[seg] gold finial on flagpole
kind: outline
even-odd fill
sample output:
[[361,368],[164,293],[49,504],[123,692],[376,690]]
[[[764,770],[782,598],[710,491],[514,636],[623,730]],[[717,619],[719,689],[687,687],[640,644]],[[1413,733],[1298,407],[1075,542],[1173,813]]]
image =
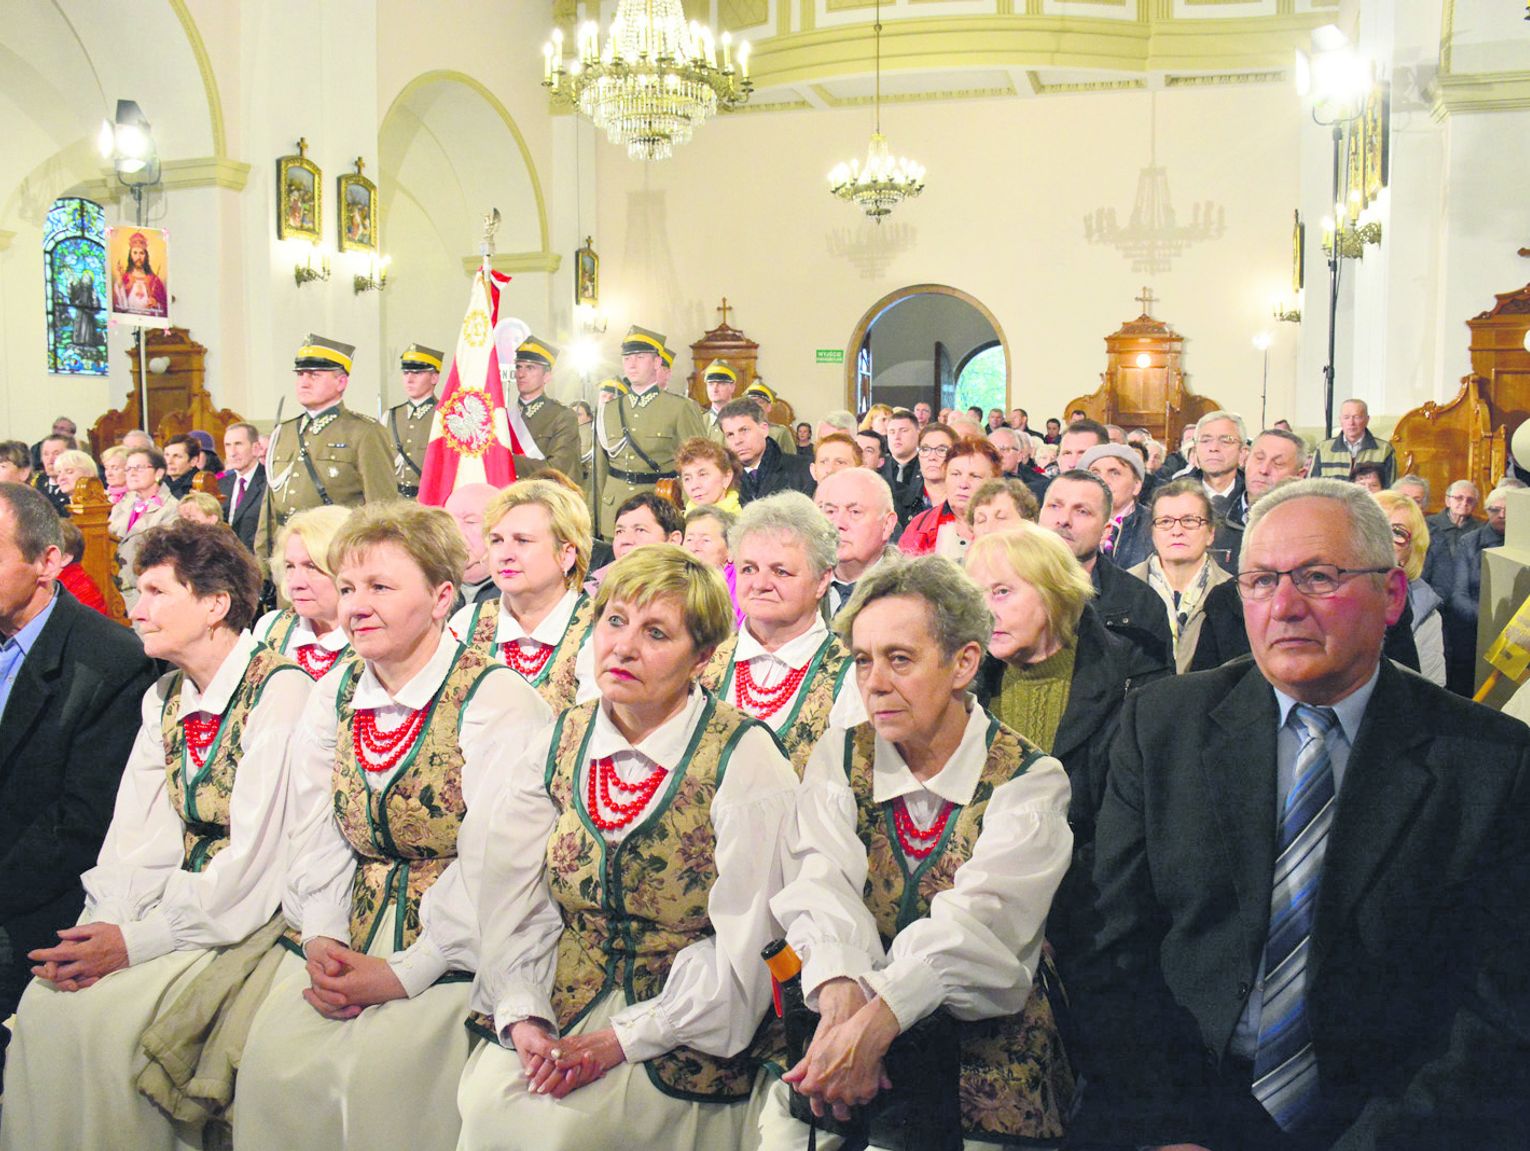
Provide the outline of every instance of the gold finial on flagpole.
[[495,250],[494,238],[501,221],[501,214],[497,208],[491,208],[483,217],[482,234],[480,248],[485,266],[489,265]]

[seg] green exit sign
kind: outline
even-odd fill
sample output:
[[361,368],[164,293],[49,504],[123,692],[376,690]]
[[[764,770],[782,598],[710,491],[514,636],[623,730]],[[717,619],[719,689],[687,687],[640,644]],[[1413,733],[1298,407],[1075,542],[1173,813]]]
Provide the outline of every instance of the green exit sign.
[[843,348],[818,348],[816,352],[816,364],[843,364],[845,355]]

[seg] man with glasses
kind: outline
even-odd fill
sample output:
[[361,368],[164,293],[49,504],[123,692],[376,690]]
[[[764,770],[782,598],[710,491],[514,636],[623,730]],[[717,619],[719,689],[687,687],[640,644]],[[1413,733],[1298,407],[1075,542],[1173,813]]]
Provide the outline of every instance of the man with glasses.
[[1218,518],[1242,520],[1238,509],[1243,506],[1244,476],[1239,466],[1246,435],[1242,417],[1227,411],[1215,411],[1204,416],[1197,422],[1195,439],[1196,465],[1186,475],[1201,482]]
[[1530,1047],[1523,1036],[1530,1003],[1525,961],[1530,936],[1530,730],[1398,670],[1382,655],[1383,634],[1407,603],[1406,575],[1396,566],[1387,519],[1372,499],[1346,482],[1314,480],[1285,486],[1258,503],[1250,514],[1238,579],[1253,660],[1148,686],[1126,697],[1095,837],[1093,946],[1070,978],[1070,998],[1087,1054],[1088,1104],[1073,1132],[1080,1144],[1283,1151],[1347,1148],[1519,1148],[1530,1125]]

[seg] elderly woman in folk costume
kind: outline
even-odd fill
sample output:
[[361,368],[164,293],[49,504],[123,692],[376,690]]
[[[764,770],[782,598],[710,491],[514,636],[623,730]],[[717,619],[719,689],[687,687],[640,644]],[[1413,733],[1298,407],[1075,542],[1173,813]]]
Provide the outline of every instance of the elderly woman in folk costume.
[[338,622],[338,593],[328,559],[329,544],[351,514],[348,508],[324,506],[297,513],[277,532],[273,573],[279,594],[291,606],[264,614],[254,627],[254,634],[272,648],[294,659],[315,680],[322,678],[349,649],[349,641]]
[[293,728],[313,686],[293,662],[257,642],[248,631],[259,597],[260,577],[252,556],[225,527],[177,523],[145,533],[136,557],[139,593],[132,616],[148,654],[175,667],[144,695],[140,731],[119,786],[114,815],[96,866],[82,876],[87,899],[80,925],[62,932],[59,945],[32,953],[37,977],[21,999],[8,1065],[0,1143],[8,1151],[172,1148],[197,1135],[176,1125],[136,1090],[142,1036],[163,1005],[175,1002],[222,950],[259,932],[280,906],[287,832],[288,755]]
[[331,543],[329,557],[340,593],[340,620],[359,659],[344,661],[317,684],[299,727],[293,769],[294,842],[284,906],[292,929],[273,987],[250,1028],[235,1111],[234,1142],[241,1150],[451,1147],[459,1129],[452,1097],[471,1042],[462,1024],[477,953],[477,924],[458,855],[465,815],[499,788],[505,741],[531,740],[552,719],[548,707],[520,678],[444,633],[466,551],[456,525],[444,510],[399,502],[357,509]]
[[[980,708],[969,694],[993,625],[982,595],[952,562],[938,556],[902,561],[894,557],[867,573],[834,624],[851,651],[869,722],[822,739],[807,767],[786,841],[786,884],[770,905],[802,963],[802,988],[820,1018],[805,1056],[783,1077],[820,1112],[839,1116],[907,1083],[886,1084],[883,1060],[897,1036],[939,1011],[959,1048],[958,1121],[967,1144],[1060,1139],[1073,1085],[1046,992],[1043,938],[1049,905],[1069,863],[1068,778],[1059,764]],[[787,1116],[785,1087],[777,1084],[760,1118],[765,1148],[800,1146],[806,1128]]]
[[694,678],[731,629],[731,608],[720,574],[671,544],[639,548],[615,564],[598,593],[594,649],[602,698],[570,708],[518,763],[491,816],[477,896],[483,940],[473,1000],[479,1026],[492,1040],[475,1050],[459,1089],[463,1149],[730,1148],[739,1146],[757,1064],[745,1055],[771,998],[760,954],[773,929],[765,901],[779,884],[779,834],[792,802],[795,774],[765,727],[695,686]]
[[735,636],[721,644],[702,674],[702,684],[741,710],[767,724],[779,736],[799,775],[819,737],[831,726],[845,728],[864,720],[859,693],[849,683],[848,651],[829,630],[821,607],[837,559],[838,537],[834,528],[808,497],[796,492],[783,492],[746,505],[730,532],[739,606],[746,618]]
[[579,679],[592,679],[588,642],[593,620],[593,607],[581,588],[588,566],[592,543],[592,525],[588,508],[577,492],[553,480],[529,479],[510,485],[491,499],[483,515],[489,572],[500,596],[465,606],[452,617],[449,627],[453,635],[483,657],[510,667],[541,695],[555,715],[574,702]]

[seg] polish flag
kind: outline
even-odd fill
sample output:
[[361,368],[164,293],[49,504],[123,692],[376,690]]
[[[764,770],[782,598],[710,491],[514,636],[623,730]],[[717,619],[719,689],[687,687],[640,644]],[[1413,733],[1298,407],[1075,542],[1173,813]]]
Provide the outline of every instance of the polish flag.
[[422,467],[419,503],[441,507],[458,486],[486,483],[501,489],[517,479],[512,454],[524,454],[507,412],[500,369],[501,349],[514,334],[512,325],[522,333],[510,347],[514,348],[529,335],[529,329],[518,320],[497,321],[500,286],[510,277],[491,271],[485,263],[475,275],[444,394],[436,409]]

